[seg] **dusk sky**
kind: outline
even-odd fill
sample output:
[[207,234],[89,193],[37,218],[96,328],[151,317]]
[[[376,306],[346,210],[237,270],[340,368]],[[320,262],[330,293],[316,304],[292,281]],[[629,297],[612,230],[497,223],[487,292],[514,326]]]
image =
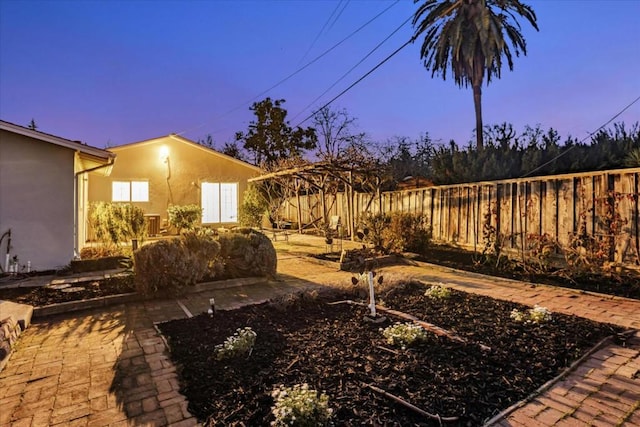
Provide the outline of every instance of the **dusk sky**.
[[[291,125],[296,125],[387,57],[414,34],[410,20],[417,6],[411,1],[320,0],[316,1],[32,1],[0,0],[0,119],[25,126],[34,118],[40,131],[100,147],[114,146],[176,133],[196,141],[210,133],[219,148],[238,131],[246,131],[253,116],[248,107],[266,97],[285,99]],[[529,53],[516,59],[513,73],[503,67],[502,78],[483,88],[484,124],[512,123],[519,132],[527,125],[555,128],[562,137],[584,138],[640,96],[640,0],[539,0],[526,2],[536,11],[540,31],[536,33],[524,19],[520,20]],[[458,88],[452,79],[432,78],[419,59],[420,41],[408,46],[331,105],[357,118],[357,130],[380,142],[395,136],[417,137],[426,132],[436,141],[446,142],[452,139],[465,146],[473,138],[474,114],[471,88]],[[336,48],[277,87],[269,89],[317,57],[382,12],[380,16]],[[640,101],[616,119],[630,125],[640,120]],[[385,43],[340,81],[336,82],[388,36]]]

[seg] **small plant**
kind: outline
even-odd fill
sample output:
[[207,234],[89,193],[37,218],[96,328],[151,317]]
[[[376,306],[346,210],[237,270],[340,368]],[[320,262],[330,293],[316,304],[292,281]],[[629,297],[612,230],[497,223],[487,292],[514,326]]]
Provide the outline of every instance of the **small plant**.
[[223,344],[215,345],[215,357],[218,361],[231,358],[245,354],[251,354],[257,335],[249,326],[244,328],[238,328],[233,336],[228,337]]
[[435,299],[448,299],[451,295],[451,290],[443,284],[439,282],[439,284],[431,286],[430,288],[426,290],[424,295],[430,298]]
[[184,230],[191,231],[195,229],[201,218],[202,214],[202,208],[194,204],[190,205],[181,206],[177,205],[170,205],[167,210],[168,214],[168,221],[170,225],[176,228],[179,235]]
[[300,426],[304,427],[319,426],[330,426],[333,411],[329,406],[329,398],[323,393],[319,393],[315,390],[309,388],[308,384],[297,384],[292,387],[287,387],[281,386],[272,392],[275,403],[271,410],[276,420],[271,422],[271,426]]
[[408,323],[397,323],[384,329],[382,332],[388,344],[400,346],[404,349],[409,346],[417,342],[423,341],[427,339],[427,335],[423,328],[415,324],[407,322]]
[[105,245],[111,245],[116,246],[130,239],[143,239],[146,234],[146,225],[144,215],[144,211],[139,207],[126,203],[114,203],[98,202],[91,205],[89,220],[90,225],[94,232],[98,241]]
[[544,307],[540,306],[536,304],[535,307],[524,312],[517,309],[513,309],[509,317],[517,322],[527,324],[532,323],[539,324],[547,322],[551,320],[552,316],[551,311]]
[[259,187],[256,184],[250,183],[243,195],[243,201],[239,209],[239,222],[241,226],[250,227],[261,227],[263,218],[268,210],[268,202],[265,197],[260,191]]
[[544,272],[548,271],[551,264],[551,259],[558,246],[556,240],[547,233],[541,235],[539,234],[532,233],[527,236],[527,241],[529,250],[529,254],[534,264],[527,262],[528,265],[533,267],[537,270],[535,271]]
[[359,237],[364,241],[372,244],[375,250],[388,254],[389,248],[385,246],[385,240],[383,235],[384,230],[388,228],[390,221],[390,216],[383,213],[378,213],[376,214],[365,214],[362,218],[362,231]]

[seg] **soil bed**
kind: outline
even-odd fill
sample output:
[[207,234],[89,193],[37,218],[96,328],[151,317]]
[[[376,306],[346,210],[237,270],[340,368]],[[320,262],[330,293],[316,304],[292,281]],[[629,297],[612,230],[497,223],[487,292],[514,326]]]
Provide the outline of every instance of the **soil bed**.
[[[453,425],[478,426],[495,414],[527,396],[560,372],[605,337],[620,332],[620,328],[583,319],[554,313],[550,322],[541,325],[517,323],[509,317],[512,309],[527,310],[525,306],[451,290],[451,298],[436,300],[424,297],[425,286],[416,283],[398,285],[379,294],[387,307],[402,311],[456,333],[468,342],[464,344],[429,333],[427,341],[406,349],[394,347],[386,342],[379,329],[399,320],[392,317],[383,326],[363,321],[367,308],[344,304],[330,305],[326,302],[355,297],[353,293],[283,298],[275,302],[207,315],[159,324],[170,345],[172,358],[179,368],[182,392],[188,399],[190,412],[208,425],[268,425],[273,420],[271,391],[280,385],[290,386],[303,383],[328,394],[336,425],[436,426],[439,422],[427,419],[367,388],[371,384],[397,396],[428,412],[445,417],[461,417]],[[216,361],[214,348],[241,327],[250,326],[257,334],[256,344],[250,356],[242,356],[223,361]],[[483,351],[478,344],[491,346],[492,352]]]
[[83,300],[100,297],[130,293],[135,291],[135,287],[133,283],[133,276],[126,276],[122,277],[116,277],[95,281],[76,283],[66,287],[51,286],[35,287],[5,288],[0,290],[0,299],[26,304],[38,307],[65,302]]
[[579,275],[569,276],[566,272],[560,269],[551,270],[546,273],[533,273],[525,270],[520,264],[512,262],[503,263],[497,268],[493,262],[480,263],[476,262],[480,255],[471,252],[448,246],[441,246],[437,245],[431,247],[422,255],[418,259],[423,261],[468,271],[489,275],[536,283],[546,284],[556,286],[601,293],[636,299],[640,299],[640,274],[628,270],[620,273],[610,274],[601,274],[585,272]]
[[[432,245],[422,254],[416,257],[417,260],[457,269],[479,273],[491,276],[503,277],[526,282],[530,282],[581,290],[601,293],[635,299],[640,299],[640,274],[629,270],[615,274],[600,274],[585,272],[579,275],[569,276],[566,271],[559,269],[551,269],[545,273],[536,273],[525,269],[521,264],[511,261],[503,261],[497,268],[495,262],[479,262],[481,255],[464,249],[441,245]],[[320,260],[338,263],[339,255],[330,254],[310,255]]]

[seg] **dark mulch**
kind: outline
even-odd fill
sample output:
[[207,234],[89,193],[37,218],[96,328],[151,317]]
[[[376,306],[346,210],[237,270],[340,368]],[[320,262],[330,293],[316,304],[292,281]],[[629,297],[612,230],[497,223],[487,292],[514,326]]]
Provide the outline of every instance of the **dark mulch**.
[[[0,288],[0,299],[34,306],[38,307],[65,302],[81,300],[135,292],[135,287],[133,283],[133,275],[121,277],[114,277],[97,281],[84,282],[73,284],[70,288],[61,289],[46,286],[42,287]],[[72,288],[70,292],[68,290]]]
[[[210,425],[269,425],[273,400],[270,393],[277,386],[304,383],[329,395],[335,425],[431,426],[439,423],[415,413],[366,388],[368,383],[394,394],[431,413],[461,419],[453,425],[475,426],[528,395],[552,378],[606,336],[620,332],[620,328],[555,313],[551,322],[540,326],[517,324],[509,316],[512,309],[526,310],[526,306],[455,291],[448,300],[433,300],[423,296],[425,286],[411,282],[380,294],[387,305],[453,331],[467,340],[467,345],[429,334],[428,341],[407,350],[393,348],[385,342],[378,325],[362,321],[367,309],[350,305],[328,305],[329,296],[314,298],[308,296],[218,313],[213,317],[205,315],[161,324],[160,329],[170,342],[172,359],[178,364],[182,387],[181,392],[187,396],[191,413]],[[221,343],[237,329],[249,325],[257,334],[256,344],[251,355],[224,361],[215,361],[214,346]],[[482,351],[478,343],[491,346],[492,352]],[[334,295],[330,300],[342,299],[347,295]]]
[[482,262],[479,254],[453,247],[434,245],[419,257],[420,260],[453,268],[489,275],[514,279],[518,280],[601,293],[629,298],[640,299],[640,274],[628,270],[620,273],[601,274],[587,272],[569,274],[567,270],[557,269],[552,269],[544,273],[536,273],[526,269],[521,264],[510,261],[502,262],[497,268],[495,262]]

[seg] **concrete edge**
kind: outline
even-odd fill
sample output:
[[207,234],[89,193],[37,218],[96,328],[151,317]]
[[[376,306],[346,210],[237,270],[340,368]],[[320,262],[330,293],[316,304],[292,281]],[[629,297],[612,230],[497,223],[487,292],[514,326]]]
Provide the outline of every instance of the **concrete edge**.
[[38,307],[34,307],[33,318],[40,318],[60,314],[95,308],[103,307],[112,305],[138,301],[145,298],[136,292],[123,294],[106,296],[107,297],[99,297],[83,300],[72,301]]
[[[72,301],[33,308],[33,318],[38,319],[55,315],[109,306],[114,305],[140,301],[148,298],[136,292],[99,297],[83,300]],[[199,293],[207,291],[254,285],[268,281],[267,277],[251,277],[245,278],[231,279],[199,283],[188,290],[187,294]]]
[[408,258],[404,258],[404,265],[413,265],[421,267],[426,267],[445,272],[464,274],[480,279],[489,280],[493,282],[503,282],[510,285],[523,285],[565,290],[572,293],[580,295],[589,295],[607,300],[635,302],[639,302],[640,300],[631,298],[577,289],[525,281],[497,276],[492,276],[465,270],[462,270],[412,259]]

